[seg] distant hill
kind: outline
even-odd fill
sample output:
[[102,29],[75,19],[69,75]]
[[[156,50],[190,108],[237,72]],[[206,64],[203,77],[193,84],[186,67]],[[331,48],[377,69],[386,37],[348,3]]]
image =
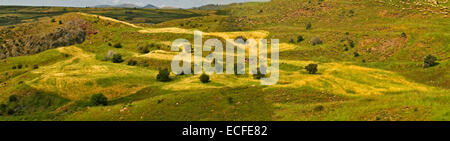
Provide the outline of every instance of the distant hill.
[[222,9],[226,7],[226,5],[209,4],[208,5],[204,5],[199,7],[195,7],[191,9],[202,10],[217,10]]
[[132,4],[121,4],[117,5],[97,5],[93,7],[98,8],[152,8],[157,9],[159,8],[155,6],[150,4],[147,5],[142,7]]
[[96,8],[139,8],[139,6],[132,4],[120,4],[118,5],[101,5],[93,6]]
[[140,8],[152,8],[157,9],[158,7],[151,4],[149,4],[143,7]]

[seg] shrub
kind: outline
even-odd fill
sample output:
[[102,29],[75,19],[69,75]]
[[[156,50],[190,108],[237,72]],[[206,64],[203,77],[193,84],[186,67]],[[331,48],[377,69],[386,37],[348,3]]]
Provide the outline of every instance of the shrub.
[[39,67],[36,63],[34,66],[33,64],[33,69],[38,69]]
[[313,46],[318,45],[323,43],[320,39],[319,37],[314,37],[311,41],[311,43]]
[[306,26],[306,30],[310,30],[312,28],[312,24],[311,23],[307,23]]
[[322,111],[326,108],[323,107],[325,106],[319,105],[315,107],[314,110],[315,111]]
[[161,82],[166,82],[170,81],[170,76],[169,78],[170,73],[168,69],[166,68],[164,69],[160,69],[158,74],[157,76],[157,80]]
[[206,83],[210,82],[210,78],[207,74],[203,73],[200,77],[201,78],[199,78],[202,83]]
[[51,22],[56,22],[56,20],[55,19],[51,19]]
[[0,115],[1,115],[6,112],[7,108],[8,107],[4,104],[0,104]]
[[116,43],[116,45],[115,43],[113,47],[116,48],[122,48],[122,47],[121,43]]
[[16,95],[12,95],[10,96],[9,97],[9,102],[14,102],[18,101],[18,97]]
[[349,15],[350,17],[354,16],[354,12],[355,14],[354,10],[349,10]]
[[303,41],[304,41],[304,40],[303,36],[299,35],[297,38],[297,43],[299,43]]
[[107,98],[102,94],[95,94],[91,96],[91,104],[95,106],[104,105],[104,106],[107,105]]
[[424,64],[423,67],[426,68],[434,66],[438,64],[436,61],[437,61],[437,57],[434,56],[430,54],[431,55],[426,56],[424,60]]
[[59,21],[59,24],[63,24],[63,22],[61,21]]
[[353,48],[355,47],[355,44],[353,40],[348,40],[349,45],[352,49]]
[[314,74],[319,70],[317,69],[318,65],[316,64],[310,64],[304,68],[310,73],[308,74]]
[[228,102],[229,104],[233,104],[234,102],[232,97],[228,97]]
[[21,64],[17,65],[18,70],[19,69],[22,69],[23,65]]
[[145,67],[149,67],[150,66],[147,62],[143,61],[139,63],[139,66]]
[[402,32],[401,35],[402,38],[407,38],[407,36],[405,32]]
[[137,65],[137,61],[135,60],[129,60],[127,64],[128,65],[132,66],[136,66]]
[[14,66],[13,65],[12,69],[16,69],[18,67]]
[[360,56],[358,52],[354,52],[354,57],[359,57]]
[[295,43],[294,39],[290,39],[289,43]]
[[122,55],[118,54],[114,54],[112,60],[113,63],[120,63],[124,61],[122,58]]
[[142,46],[138,47],[139,52],[145,54],[150,52],[147,46]]

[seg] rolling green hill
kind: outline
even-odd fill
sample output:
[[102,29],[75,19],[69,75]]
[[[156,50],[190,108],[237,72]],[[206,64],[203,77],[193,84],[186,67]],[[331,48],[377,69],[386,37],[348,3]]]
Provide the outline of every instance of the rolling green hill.
[[[47,8],[59,14],[44,15],[42,7],[8,7],[0,15],[20,15],[18,19],[37,19],[19,24],[2,22],[7,25],[0,28],[11,37],[1,39],[10,41],[25,36],[32,36],[38,33],[17,33],[17,29],[27,28],[40,33],[54,33],[53,27],[44,26],[53,24],[63,27],[74,20],[83,20],[89,32],[82,42],[53,47],[37,52],[0,60],[0,116],[0,120],[195,120],[333,120],[450,120],[450,90],[449,37],[450,23],[447,16],[449,4],[431,1],[422,1],[416,0],[404,1],[320,0],[272,0],[272,2],[233,4],[221,7],[217,10],[181,10],[125,9],[116,8],[99,10],[95,8]],[[193,41],[193,30],[201,30],[207,38],[234,39],[240,36],[247,38],[280,38],[280,79],[277,85],[263,86],[249,74],[241,75],[210,75],[211,83],[201,83],[199,79],[200,75],[170,75],[172,80],[168,82],[161,82],[157,80],[158,69],[169,68],[171,60],[176,53],[170,51],[171,42],[181,37]],[[109,104],[105,106],[93,106],[90,101],[91,96],[100,93],[106,95]],[[423,67],[424,57],[430,54],[436,56],[438,65],[427,68]],[[317,74],[310,74],[303,68],[312,62],[319,65]],[[156,20],[155,24],[143,24],[138,19]],[[112,54],[120,54],[123,60],[115,63]],[[323,44],[311,45],[315,37],[321,40]],[[52,19],[63,20],[61,24],[52,22]],[[43,27],[31,26],[37,23]],[[300,35],[304,40],[298,40]]]

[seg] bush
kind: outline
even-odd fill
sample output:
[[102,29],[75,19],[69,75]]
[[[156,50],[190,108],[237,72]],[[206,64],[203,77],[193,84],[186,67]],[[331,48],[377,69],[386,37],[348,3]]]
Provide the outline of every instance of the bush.
[[56,22],[56,20],[55,19],[51,19],[51,22]]
[[147,46],[142,46],[138,47],[139,52],[145,54],[150,52]]
[[354,57],[359,57],[360,56],[358,52],[354,52]]
[[2,114],[5,113],[7,109],[7,106],[4,104],[0,104],[0,115],[4,115]]
[[169,76],[170,74],[169,70],[166,68],[164,69],[160,69],[158,74],[157,76],[157,80],[161,82],[167,82],[171,80]]
[[291,44],[295,43],[294,39],[290,39],[289,43],[293,43]]
[[116,48],[122,48],[122,47],[121,43],[116,43],[116,45],[115,43],[113,47]]
[[322,111],[326,108],[324,106],[320,105],[319,105],[315,107],[314,110],[315,111]]
[[352,49],[353,48],[355,47],[355,44],[353,40],[348,40],[349,45]]
[[14,66],[13,65],[12,69],[16,69],[18,67]]
[[21,64],[17,65],[18,70],[19,69],[22,69],[23,65]]
[[118,54],[114,54],[112,60],[113,63],[120,63],[124,61],[122,58],[122,55]]
[[38,69],[39,67],[36,63],[34,66],[33,64],[33,69]]
[[232,97],[228,97],[228,102],[229,104],[233,104],[234,102]]
[[312,28],[312,24],[311,23],[307,23],[306,28],[306,30],[310,30]]
[[323,43],[320,39],[319,37],[314,37],[311,41],[311,43],[313,46],[318,45]]
[[297,43],[299,43],[303,41],[304,41],[304,40],[303,36],[299,35],[297,38]]
[[401,35],[402,38],[407,38],[407,36],[405,32],[402,32]]
[[426,56],[424,60],[424,64],[423,66],[424,68],[428,68],[434,66],[438,64],[436,61],[437,61],[437,57],[434,56],[430,54],[431,55]]
[[202,83],[206,83],[210,82],[210,78],[207,74],[203,73],[200,77],[201,78],[199,78]]
[[132,66],[136,66],[137,65],[137,61],[135,60],[129,60],[127,64],[128,65]]
[[91,96],[91,104],[95,106],[103,105],[103,106],[107,105],[107,98],[102,94],[95,94]]
[[16,95],[12,95],[10,96],[9,97],[9,102],[17,102],[18,101],[18,97]]
[[317,69],[318,65],[316,64],[310,64],[304,68],[310,73],[308,74],[314,74],[319,70]]

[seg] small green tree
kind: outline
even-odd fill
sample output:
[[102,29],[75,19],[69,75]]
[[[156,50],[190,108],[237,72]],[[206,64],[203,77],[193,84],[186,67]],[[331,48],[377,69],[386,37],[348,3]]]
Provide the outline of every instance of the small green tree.
[[132,66],[136,66],[137,65],[137,61],[135,60],[129,60],[127,64],[128,65]]
[[405,32],[402,32],[401,35],[402,38],[407,38],[407,36]]
[[138,47],[139,52],[145,54],[150,52],[148,46],[142,46]]
[[306,30],[310,30],[312,28],[312,24],[311,23],[307,23],[306,26]]
[[360,56],[358,52],[354,52],[354,57],[359,57]]
[[17,102],[18,100],[18,99],[17,95],[12,95],[10,96],[9,97],[9,102]]
[[299,43],[303,41],[304,41],[304,40],[303,36],[299,35],[297,38],[297,43]]
[[424,60],[424,64],[423,67],[426,68],[432,67],[438,64],[436,61],[437,61],[437,57],[434,56],[430,54],[431,55],[426,56]]
[[115,43],[113,47],[116,48],[122,48],[122,47],[121,43],[116,43],[116,45]]
[[112,60],[113,63],[120,63],[124,61],[122,58],[122,55],[120,54],[114,54]]
[[171,80],[170,77],[170,73],[168,69],[166,68],[164,69],[160,69],[158,74],[157,76],[157,80],[161,82],[167,82]]
[[319,70],[317,69],[318,65],[316,64],[310,64],[305,67],[305,68],[309,73],[310,74],[314,74]]
[[91,104],[95,106],[104,105],[104,106],[107,105],[107,98],[102,94],[95,94],[91,96]]
[[8,107],[4,104],[0,104],[0,115],[2,115],[6,112],[7,108]]
[[202,83],[206,83],[210,82],[210,78],[207,74],[203,73],[200,77],[201,78],[199,78]]

